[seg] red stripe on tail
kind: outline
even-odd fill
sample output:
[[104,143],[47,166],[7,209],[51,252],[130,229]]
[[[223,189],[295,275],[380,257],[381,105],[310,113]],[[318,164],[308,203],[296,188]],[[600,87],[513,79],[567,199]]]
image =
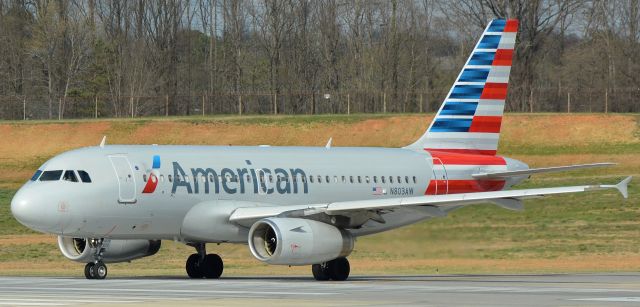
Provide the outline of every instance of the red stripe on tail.
[[511,66],[512,62],[513,50],[509,49],[498,49],[495,54],[494,59],[492,63],[493,66]]
[[506,165],[506,161],[503,157],[490,155],[478,155],[462,154],[450,152],[434,151],[429,150],[429,152],[433,158],[437,158],[445,165]]
[[506,99],[507,92],[507,88],[508,84],[506,83],[488,83],[490,82],[486,83],[483,91],[481,95],[480,99],[499,99],[503,100]]
[[501,124],[502,116],[475,116],[472,121],[472,123],[470,127],[469,132],[476,132],[495,133],[499,133],[501,128]]

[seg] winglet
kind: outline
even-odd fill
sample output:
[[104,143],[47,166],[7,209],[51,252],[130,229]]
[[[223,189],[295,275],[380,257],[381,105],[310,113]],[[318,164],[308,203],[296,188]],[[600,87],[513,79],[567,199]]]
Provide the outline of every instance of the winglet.
[[99,146],[102,148],[104,148],[106,141],[106,134],[102,139]]
[[631,181],[632,180],[632,176],[629,176],[616,185],[615,186],[615,187],[623,196],[626,200],[628,197],[628,185]]

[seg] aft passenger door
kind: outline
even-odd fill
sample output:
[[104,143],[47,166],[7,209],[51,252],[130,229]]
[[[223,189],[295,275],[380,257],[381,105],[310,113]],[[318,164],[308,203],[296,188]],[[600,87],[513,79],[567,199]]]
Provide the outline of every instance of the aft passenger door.
[[119,196],[118,201],[121,203],[136,203],[136,188],[135,177],[130,163],[127,157],[123,155],[114,155],[109,157],[117,178],[119,189]]
[[436,190],[434,195],[441,195],[448,194],[448,177],[445,166],[439,158],[433,158],[433,179],[436,183]]

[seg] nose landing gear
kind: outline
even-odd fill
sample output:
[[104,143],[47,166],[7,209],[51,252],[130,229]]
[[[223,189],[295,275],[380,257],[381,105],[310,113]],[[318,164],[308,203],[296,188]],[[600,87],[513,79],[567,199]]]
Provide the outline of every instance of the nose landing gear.
[[189,244],[197,249],[198,252],[189,256],[186,262],[186,269],[187,273],[190,278],[201,278],[216,279],[220,277],[223,271],[224,266],[221,257],[216,254],[206,254],[206,248],[204,243],[200,243],[196,244]]
[[107,267],[102,260],[104,251],[103,242],[104,244],[104,239],[89,239],[88,242],[89,246],[95,250],[93,258],[94,258],[94,262],[90,262],[86,264],[84,270],[84,274],[87,279],[105,279],[107,275],[108,271]]

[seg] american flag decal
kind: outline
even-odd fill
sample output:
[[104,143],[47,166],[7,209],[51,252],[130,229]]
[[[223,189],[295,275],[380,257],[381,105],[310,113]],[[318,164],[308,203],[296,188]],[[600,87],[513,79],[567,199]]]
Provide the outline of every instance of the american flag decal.
[[384,189],[381,187],[373,187],[372,189],[373,195],[385,195],[386,193],[385,189]]

